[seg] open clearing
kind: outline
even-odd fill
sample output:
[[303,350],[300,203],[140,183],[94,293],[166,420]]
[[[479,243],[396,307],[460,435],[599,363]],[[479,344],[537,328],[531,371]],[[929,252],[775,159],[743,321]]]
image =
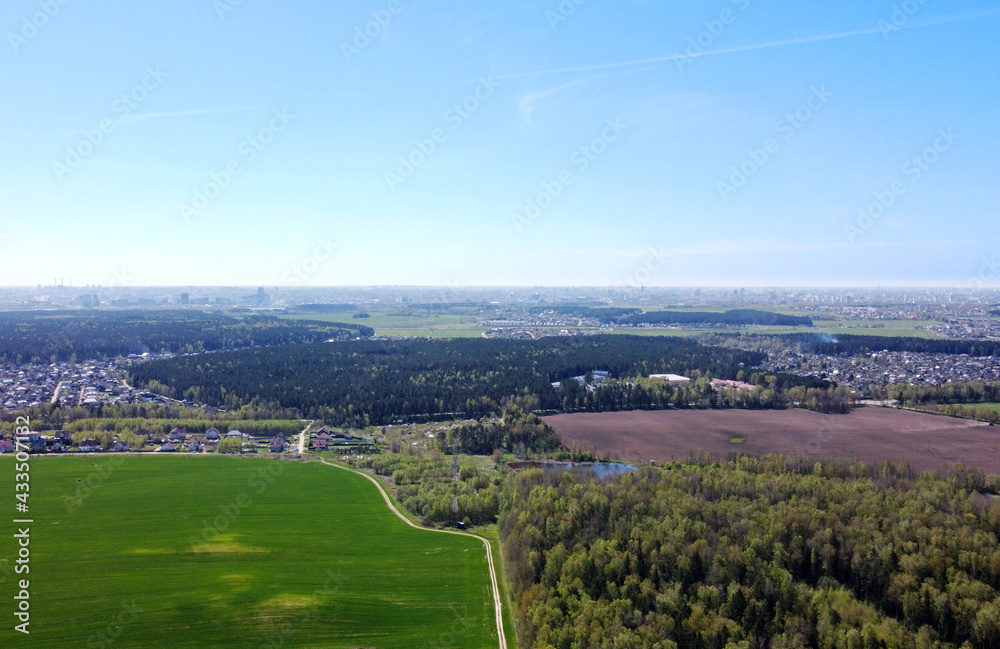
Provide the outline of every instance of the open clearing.
[[[31,575],[31,647],[99,646],[102,631],[118,646],[143,649],[170,646],[229,647],[370,647],[408,649],[435,646],[497,648],[498,642],[488,564],[482,542],[476,538],[414,530],[388,510],[379,491],[360,475],[319,464],[230,458],[89,457],[33,458],[31,473]],[[0,486],[13,495],[14,462],[0,461]],[[0,646],[15,646],[17,634],[10,623],[0,630]],[[14,540],[7,534],[0,546],[1,558],[14,556]],[[89,481],[92,491],[78,499],[77,488]],[[76,506],[72,512],[64,505],[64,494]],[[11,574],[2,590],[11,593]]]
[[[769,411],[728,410],[677,410],[563,414],[544,418],[559,434],[567,445],[575,443],[623,461],[658,461],[683,460],[694,454],[706,453],[715,458],[725,458],[736,452],[754,455],[773,453],[810,456],[823,459],[859,459],[873,465],[886,459],[896,462],[907,460],[915,470],[942,469],[958,462],[979,466],[988,472],[1000,474],[1000,428],[972,421],[898,410],[873,407],[858,409],[847,415],[827,415],[801,410]],[[744,438],[743,443],[733,444],[734,438]]]

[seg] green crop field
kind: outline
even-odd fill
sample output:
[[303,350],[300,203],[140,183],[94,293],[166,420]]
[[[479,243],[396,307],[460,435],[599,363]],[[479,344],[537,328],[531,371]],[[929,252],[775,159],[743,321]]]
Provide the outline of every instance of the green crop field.
[[[498,647],[485,550],[477,539],[412,529],[390,512],[376,488],[363,477],[322,464],[214,457],[134,457],[38,458],[31,462],[30,638],[14,631],[14,576],[8,569],[16,555],[12,517],[7,515],[0,547],[0,612],[7,621],[0,630],[0,647],[94,647],[276,647],[345,648]],[[0,461],[0,490],[11,515],[14,511],[14,465],[7,457]]]

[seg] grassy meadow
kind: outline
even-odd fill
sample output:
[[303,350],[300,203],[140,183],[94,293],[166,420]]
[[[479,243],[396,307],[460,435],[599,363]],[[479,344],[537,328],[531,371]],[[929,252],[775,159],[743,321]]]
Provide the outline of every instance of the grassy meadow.
[[[411,529],[389,511],[375,487],[361,476],[321,464],[218,457],[34,457],[31,464],[31,639],[13,631],[14,576],[4,569],[15,557],[12,516],[6,516],[0,550],[1,611],[9,623],[0,628],[0,646],[64,647],[257,647],[261,646],[346,648],[497,647],[497,641],[485,552],[477,539]],[[10,512],[14,513],[14,463],[10,457],[0,460],[0,488]]]

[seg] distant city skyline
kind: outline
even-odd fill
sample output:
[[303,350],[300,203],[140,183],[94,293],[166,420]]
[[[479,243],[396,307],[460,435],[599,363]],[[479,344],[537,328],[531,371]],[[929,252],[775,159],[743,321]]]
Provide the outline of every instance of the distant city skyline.
[[309,0],[274,3],[228,0],[180,5],[153,1],[120,5],[13,0],[0,9],[0,82],[5,89],[0,140],[0,286],[38,287],[60,279],[75,286],[440,286],[450,287],[615,286],[686,287],[938,287],[958,290],[1000,287],[996,230],[1000,87],[998,72],[1000,3],[974,0],[951,5],[850,0],[830,6],[727,0],[711,3],[482,2],[374,0],[345,7]]

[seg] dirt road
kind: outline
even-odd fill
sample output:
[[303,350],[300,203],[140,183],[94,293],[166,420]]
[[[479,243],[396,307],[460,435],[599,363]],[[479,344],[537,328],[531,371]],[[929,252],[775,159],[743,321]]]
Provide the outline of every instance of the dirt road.
[[397,509],[381,483],[376,479],[366,473],[354,470],[322,459],[324,464],[343,470],[350,471],[364,477],[374,484],[378,489],[390,510],[410,526],[423,531],[458,535],[474,538],[482,542],[486,550],[494,602],[496,625],[499,641],[499,649],[507,649],[507,645],[503,625],[501,600],[496,575],[491,545],[488,540],[474,534],[452,530],[441,530],[422,527],[414,523]]

